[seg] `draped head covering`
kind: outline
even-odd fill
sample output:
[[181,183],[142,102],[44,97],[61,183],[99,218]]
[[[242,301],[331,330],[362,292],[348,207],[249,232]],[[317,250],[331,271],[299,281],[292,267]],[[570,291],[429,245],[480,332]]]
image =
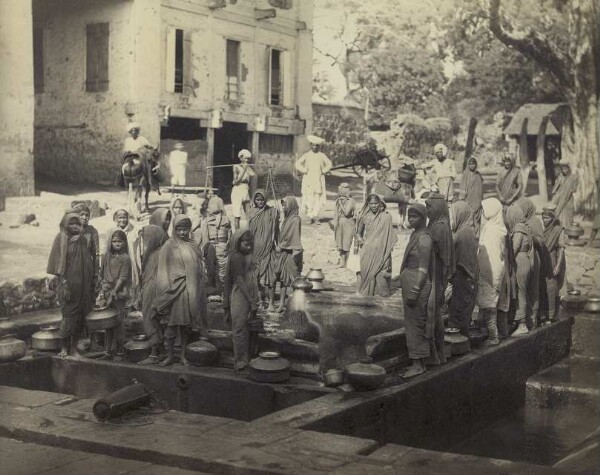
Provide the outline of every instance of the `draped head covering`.
[[65,274],[68,247],[68,243],[78,240],[80,235],[69,236],[67,227],[72,221],[76,221],[81,224],[81,218],[79,217],[79,213],[73,210],[66,211],[61,221],[59,227],[60,230],[53,243],[48,262],[47,269],[47,273],[49,274],[61,276]]
[[516,232],[522,232],[529,235],[526,218],[520,206],[515,204],[508,207],[504,218],[508,231],[512,234]]
[[455,263],[453,242],[449,216],[449,212],[446,200],[443,196],[433,193],[425,200],[427,207],[427,212],[429,220],[428,226],[437,252],[444,265],[446,272],[444,272],[446,278],[452,276],[455,271]]
[[[460,185],[460,189],[468,203],[474,211],[479,210],[483,196],[483,178],[478,170],[473,171],[467,166],[462,173]],[[473,162],[477,165],[477,160],[473,156],[468,159],[468,164]]]
[[515,204],[519,206],[523,212],[528,225],[530,230],[535,237],[542,238],[543,234],[543,225],[539,217],[536,215],[537,209],[535,205],[532,200],[526,197],[522,197],[516,200]]
[[174,215],[173,209],[177,202],[179,202],[180,203],[183,210],[183,212],[179,214],[186,214],[187,210],[187,204],[183,199],[179,197],[176,197],[171,200],[170,207],[171,213]]
[[[191,219],[188,215],[184,214],[179,214],[174,217],[173,222],[173,229],[174,229],[179,226],[185,224],[189,224],[191,230],[191,226],[192,224]],[[182,240],[187,241],[190,239],[183,239],[175,235],[173,237],[178,240]]]
[[152,214],[149,221],[149,224],[159,226],[166,230],[172,219],[172,212],[167,208],[157,208]]
[[[232,261],[236,253],[240,253],[240,244],[242,240],[249,238],[254,242],[254,237],[252,233],[249,229],[238,229],[233,234],[228,243],[228,251],[227,266],[224,281],[224,287],[223,304],[224,308],[231,308],[231,293],[237,276],[232,271]],[[244,270],[248,269],[252,270],[256,268],[256,263],[252,253],[249,255],[244,255]]]
[[462,228],[466,226],[473,227],[474,224],[473,219],[473,211],[467,203],[463,201],[458,201],[451,204],[451,212],[451,227],[452,231],[456,233]]
[[543,235],[543,239],[546,246],[549,252],[552,252],[558,243],[561,234],[564,228],[560,222],[556,213],[556,204],[550,203],[547,207],[543,208],[543,214],[548,215],[552,217],[552,221],[546,226],[544,226]]
[[125,233],[127,233],[131,232],[134,228],[133,224],[129,221],[130,217],[130,216],[127,210],[123,209],[117,209],[113,215],[113,220],[118,227],[117,218],[119,213],[124,213],[126,214],[128,219],[128,223],[126,227],[122,228]]
[[86,213],[91,214],[91,212],[90,208],[86,203],[82,202],[78,203],[73,207],[73,210],[79,213],[80,213],[83,211],[88,212]]
[[[255,202],[255,200],[258,195],[262,195],[266,203],[267,198],[267,195],[264,189],[262,188],[257,188],[252,195],[251,206],[256,207]],[[267,206],[265,202],[265,207],[267,207]]]
[[411,205],[410,205],[408,209],[408,212],[413,211],[419,214],[424,220],[424,224],[426,223],[427,217],[427,210],[426,206],[420,203],[415,203]]
[[502,213],[503,207],[499,200],[495,198],[488,198],[482,201],[482,213],[483,217],[479,243],[479,265],[480,277],[486,281],[495,289],[499,290],[504,273],[505,267],[504,263],[505,239],[507,232]]
[[285,249],[299,250],[303,250],[301,239],[300,227],[299,206],[295,196],[288,195],[281,200],[284,205],[284,218],[281,226],[280,235],[280,246]]
[[[129,255],[129,250],[127,236],[123,230],[119,229],[112,229],[108,236],[106,251],[102,259],[101,270],[103,279],[110,281],[114,281],[116,277],[112,275],[110,264],[111,259],[116,255],[120,255],[122,254]],[[112,246],[112,241],[114,237],[120,238],[124,243],[124,247],[121,253],[118,254],[113,251]]]
[[168,236],[162,227],[157,225],[147,225],[142,228],[140,232],[140,238],[143,244],[142,269],[145,269],[147,263],[149,258],[155,251],[160,249],[167,240]]

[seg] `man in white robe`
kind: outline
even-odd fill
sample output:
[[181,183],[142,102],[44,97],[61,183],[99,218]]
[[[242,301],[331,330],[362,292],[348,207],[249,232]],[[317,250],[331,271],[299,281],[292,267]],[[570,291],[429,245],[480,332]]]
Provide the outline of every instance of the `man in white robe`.
[[311,146],[311,150],[300,157],[295,165],[296,170],[303,175],[301,193],[302,191],[302,204],[303,212],[311,219],[311,224],[315,223],[319,224],[319,214],[321,207],[325,205],[326,201],[326,191],[325,174],[331,170],[332,164],[329,158],[323,153],[319,151],[320,147],[324,140],[310,134],[307,138]]

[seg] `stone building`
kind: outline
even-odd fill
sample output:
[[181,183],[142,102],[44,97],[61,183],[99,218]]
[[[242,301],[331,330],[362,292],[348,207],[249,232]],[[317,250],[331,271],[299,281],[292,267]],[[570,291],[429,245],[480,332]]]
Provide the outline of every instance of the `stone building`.
[[[65,181],[112,183],[118,171],[127,122],[136,121],[142,126],[142,135],[159,146],[168,171],[168,155],[175,141],[183,141],[188,155],[187,185],[203,186],[206,179],[206,165],[225,165],[237,161],[237,152],[244,147],[250,149],[259,164],[272,166],[277,176],[291,173],[293,157],[307,146],[301,137],[312,129],[312,0],[6,0],[2,0],[0,27],[18,22],[19,26],[1,34],[3,64],[12,46],[20,52],[9,57],[11,66],[19,65],[14,74],[1,67],[0,84],[13,83],[23,110],[20,122],[34,121],[27,134],[3,130],[0,136],[0,157],[4,162],[11,149],[21,146],[22,154],[9,160],[23,164],[13,167],[29,174],[30,183],[25,190],[10,190],[7,194],[25,194],[33,192],[33,163],[36,175]],[[213,182],[226,196],[231,185],[231,169],[216,168]],[[6,115],[4,101],[8,94],[2,92],[2,118]]]

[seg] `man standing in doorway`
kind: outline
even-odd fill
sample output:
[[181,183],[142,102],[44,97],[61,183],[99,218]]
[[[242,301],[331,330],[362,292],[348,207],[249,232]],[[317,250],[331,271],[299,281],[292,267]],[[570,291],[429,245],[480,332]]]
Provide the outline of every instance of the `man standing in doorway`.
[[320,224],[319,219],[319,213],[321,208],[326,202],[326,191],[325,174],[331,170],[332,164],[329,158],[323,153],[319,151],[321,145],[325,140],[314,135],[310,135],[306,137],[310,144],[311,150],[300,157],[295,165],[296,170],[303,175],[301,191],[302,193],[302,206],[304,213],[308,215],[312,224],[315,223]]
[[186,187],[186,172],[188,164],[188,153],[184,150],[184,146],[182,142],[179,141],[174,144],[174,150],[169,153],[169,165],[171,173],[172,196],[175,192],[175,186]]

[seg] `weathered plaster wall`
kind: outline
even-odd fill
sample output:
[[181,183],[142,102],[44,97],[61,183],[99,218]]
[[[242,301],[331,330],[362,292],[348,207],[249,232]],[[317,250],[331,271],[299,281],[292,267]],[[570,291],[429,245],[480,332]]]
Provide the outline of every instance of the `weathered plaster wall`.
[[[35,140],[36,170],[38,174],[69,181],[111,182],[114,178],[120,159],[121,142],[126,137],[125,126],[128,120],[127,113],[136,112],[131,84],[135,76],[134,59],[135,55],[134,44],[135,24],[132,19],[133,2],[110,0],[99,2],[71,0],[52,0],[34,2],[34,19],[36,26],[44,28],[44,92],[36,95],[35,124],[36,129]],[[86,65],[86,24],[109,22],[109,90],[105,92],[85,92]],[[138,115],[135,119],[142,123],[143,135],[148,135],[153,124]]]
[[0,5],[0,116],[2,124],[0,128],[0,165],[2,169],[0,176],[0,193],[8,196],[23,195],[32,195],[34,190],[33,137],[34,105],[33,90],[32,23],[32,9],[30,1],[14,0],[1,0]]

